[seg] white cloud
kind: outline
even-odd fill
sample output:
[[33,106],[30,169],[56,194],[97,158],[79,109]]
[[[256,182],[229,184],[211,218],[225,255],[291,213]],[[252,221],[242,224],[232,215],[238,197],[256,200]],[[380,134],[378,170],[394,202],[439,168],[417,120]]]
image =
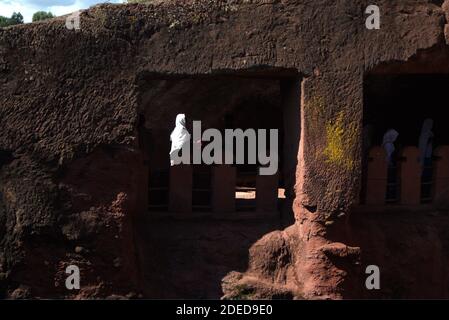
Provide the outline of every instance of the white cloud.
[[23,0],[23,2],[28,3],[32,5],[49,7],[50,6],[67,6],[72,5],[77,1],[75,0]]
[[115,3],[122,3],[126,0],[54,0],[0,0],[0,15],[10,17],[13,12],[20,12],[24,17],[25,22],[31,22],[33,14],[38,11],[50,11],[57,16],[67,14],[81,9],[85,9],[93,5],[106,2]]

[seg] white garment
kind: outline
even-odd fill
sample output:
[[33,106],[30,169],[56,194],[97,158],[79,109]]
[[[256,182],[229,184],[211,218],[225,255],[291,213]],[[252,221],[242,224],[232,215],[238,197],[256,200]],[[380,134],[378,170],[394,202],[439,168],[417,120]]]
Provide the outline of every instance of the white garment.
[[399,134],[396,130],[392,129],[390,129],[384,134],[383,141],[382,145],[385,150],[387,155],[386,159],[389,164],[390,164],[392,155],[395,150],[395,148],[394,143],[399,135]]
[[432,149],[432,139],[434,135],[432,131],[433,125],[433,120],[431,119],[426,119],[423,124],[419,140],[420,161],[421,165],[423,165],[426,158],[430,158],[432,155],[433,150]]
[[174,166],[173,156],[179,152],[182,148],[185,143],[189,143],[190,139],[190,135],[186,128],[186,121],[185,114],[179,114],[176,116],[175,127],[170,136],[171,144],[170,156],[171,160],[171,165]]

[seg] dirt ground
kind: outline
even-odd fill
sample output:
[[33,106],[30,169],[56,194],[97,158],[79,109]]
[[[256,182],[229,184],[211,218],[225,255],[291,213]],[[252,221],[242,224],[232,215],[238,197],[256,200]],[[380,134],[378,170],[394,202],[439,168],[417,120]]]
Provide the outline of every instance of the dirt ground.
[[270,217],[259,217],[254,212],[246,214],[239,212],[240,219],[226,218],[216,218],[199,215],[195,218],[182,219],[170,217],[163,218],[159,214],[157,218],[148,217],[142,220],[140,227],[139,255],[143,280],[144,293],[145,297],[162,299],[169,298],[181,298],[212,299],[222,297],[221,281],[229,272],[234,271],[245,272],[247,267],[249,248],[262,236],[272,231],[281,229],[279,217],[275,214]]

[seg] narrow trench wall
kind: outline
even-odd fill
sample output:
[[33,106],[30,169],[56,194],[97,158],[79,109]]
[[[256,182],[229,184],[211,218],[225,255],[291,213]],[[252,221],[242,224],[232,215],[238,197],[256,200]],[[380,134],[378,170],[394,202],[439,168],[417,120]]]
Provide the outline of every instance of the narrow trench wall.
[[300,80],[283,80],[281,84],[282,105],[284,129],[283,153],[284,161],[283,167],[284,173],[284,184],[286,200],[281,212],[284,225],[289,225],[294,222],[293,209],[293,202],[295,198],[296,173],[298,161],[298,155],[301,126],[301,108],[300,104],[301,92],[301,84]]

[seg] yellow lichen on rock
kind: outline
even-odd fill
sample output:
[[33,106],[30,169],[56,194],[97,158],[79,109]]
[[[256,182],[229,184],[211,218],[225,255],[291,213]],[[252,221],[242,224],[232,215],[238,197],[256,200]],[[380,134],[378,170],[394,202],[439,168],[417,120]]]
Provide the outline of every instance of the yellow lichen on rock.
[[326,125],[326,146],[322,154],[326,157],[326,162],[334,164],[349,170],[354,167],[354,161],[352,156],[353,152],[352,148],[355,144],[355,129],[353,125],[348,126],[345,122],[344,112],[339,112],[335,120]]

